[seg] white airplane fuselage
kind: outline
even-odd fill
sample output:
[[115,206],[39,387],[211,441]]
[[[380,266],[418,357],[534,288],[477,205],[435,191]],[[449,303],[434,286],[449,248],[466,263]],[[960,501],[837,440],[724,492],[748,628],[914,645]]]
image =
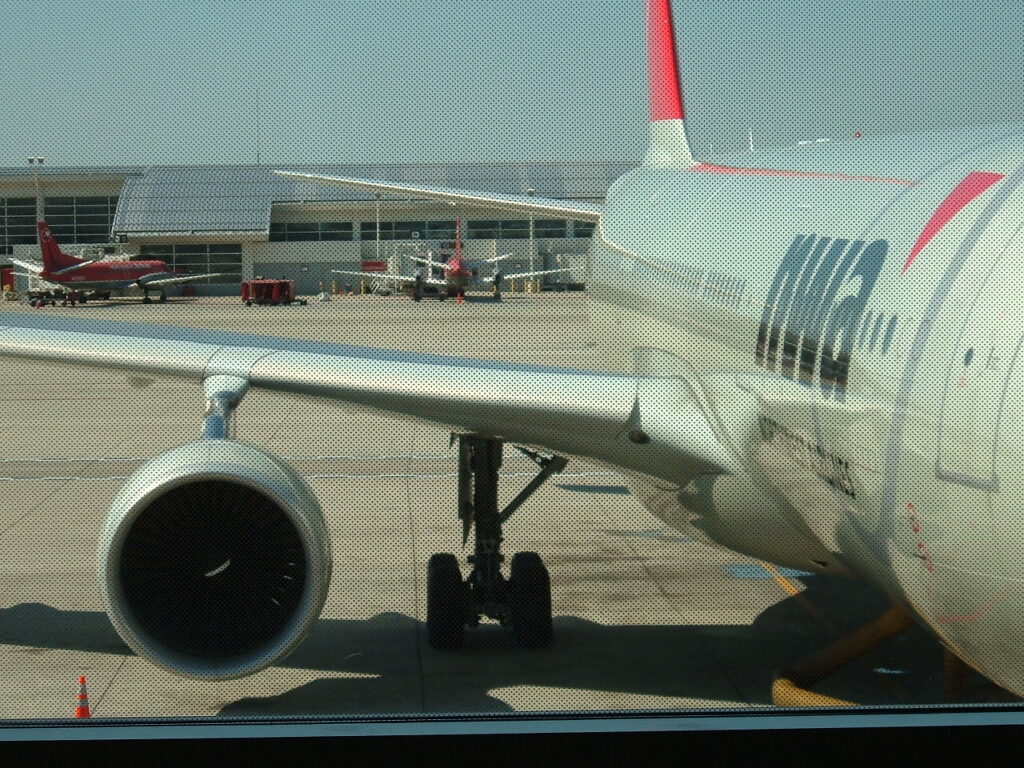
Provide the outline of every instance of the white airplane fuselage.
[[[969,663],[1011,690],[1024,690],[1024,668],[1013,638],[1024,637],[1024,591],[1019,590],[1024,549],[1024,388],[1024,364],[1018,358],[1024,334],[1024,232],[1024,154],[1021,129],[1003,128],[964,133],[960,153],[939,152],[916,163],[903,144],[889,148],[895,165],[914,170],[906,179],[772,172],[729,172],[714,166],[636,169],[613,184],[591,246],[588,288],[593,335],[634,356],[627,364],[639,375],[677,376],[696,391],[743,472],[698,478],[683,485],[634,474],[631,486],[647,507],[667,523],[726,547],[769,561],[811,571],[854,574],[869,580],[907,607]],[[857,167],[857,156],[886,155],[885,141],[846,146],[847,167]],[[794,166],[791,156],[784,160],[758,159],[766,168]],[[915,147],[921,159],[929,155],[929,146]]]

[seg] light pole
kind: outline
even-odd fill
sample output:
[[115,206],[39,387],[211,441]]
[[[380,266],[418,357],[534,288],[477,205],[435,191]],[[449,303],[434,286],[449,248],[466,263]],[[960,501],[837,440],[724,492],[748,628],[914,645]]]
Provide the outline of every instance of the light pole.
[[380,258],[381,232],[381,193],[378,192],[374,194],[376,202],[376,254],[375,259],[379,264]]
[[[529,221],[529,248],[530,270],[531,272],[535,271],[535,252],[534,229],[534,216],[531,210]],[[528,188],[526,191],[528,196],[532,197],[536,194],[536,190],[532,188]]]
[[33,167],[36,192],[36,219],[39,221],[44,219],[43,203],[39,177],[39,169],[44,163],[45,157],[28,157],[28,164]]

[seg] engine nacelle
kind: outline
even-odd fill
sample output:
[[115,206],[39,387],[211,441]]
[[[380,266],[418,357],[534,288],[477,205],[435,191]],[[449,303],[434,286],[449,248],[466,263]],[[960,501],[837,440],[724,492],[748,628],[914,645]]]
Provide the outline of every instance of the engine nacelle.
[[132,475],[112,502],[100,543],[99,558],[100,585],[112,621],[119,634],[135,652],[170,672],[210,680],[238,678],[259,671],[285,656],[301,641],[321,613],[331,576],[331,547],[321,508],[305,481],[282,460],[253,445],[228,439],[204,439],[182,445],[149,461]]

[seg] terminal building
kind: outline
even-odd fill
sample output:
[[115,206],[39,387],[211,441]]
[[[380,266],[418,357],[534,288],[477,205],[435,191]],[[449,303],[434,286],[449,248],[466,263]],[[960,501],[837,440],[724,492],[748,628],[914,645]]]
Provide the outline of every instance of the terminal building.
[[[87,168],[44,166],[0,169],[0,266],[10,257],[39,261],[35,221],[47,220],[58,243],[72,255],[84,250],[110,259],[151,258],[164,260],[175,273],[223,273],[194,289],[201,295],[238,295],[241,281],[258,277],[295,279],[299,295],[359,288],[359,278],[334,274],[331,270],[413,272],[416,263],[408,256],[432,254],[440,261],[453,251],[457,219],[461,220],[464,255],[471,260],[512,253],[502,269],[506,274],[531,270],[567,268],[566,272],[544,277],[550,287],[576,287],[585,280],[585,257],[594,224],[539,217],[528,219],[498,211],[373,193],[289,179],[272,173],[276,169],[512,194],[601,202],[612,182],[635,164],[624,162],[601,163],[332,165],[328,166],[186,166]],[[29,288],[25,276],[15,276],[17,290]]]

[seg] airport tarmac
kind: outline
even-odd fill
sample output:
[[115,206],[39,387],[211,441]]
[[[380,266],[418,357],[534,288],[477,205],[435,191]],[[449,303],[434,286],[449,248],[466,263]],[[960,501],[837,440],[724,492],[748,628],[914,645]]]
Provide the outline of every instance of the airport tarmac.
[[[280,664],[246,679],[214,683],[178,678],[133,655],[104,614],[95,565],[97,537],[111,497],[141,461],[199,435],[202,405],[199,385],[111,371],[0,360],[3,415],[0,479],[0,719],[71,717],[79,675],[87,675],[93,717],[156,717],[690,710],[771,706],[772,672],[807,656],[885,608],[884,598],[858,583],[779,569],[701,543],[666,527],[643,509],[609,468],[577,459],[548,481],[506,525],[504,553],[541,552],[552,575],[555,640],[543,651],[517,648],[511,632],[488,622],[468,632],[464,649],[438,652],[426,643],[424,571],[431,553],[450,550],[466,564],[455,506],[456,456],[443,429],[340,403],[252,390],[238,410],[236,435],[287,458],[309,481],[326,512],[335,566],[326,608],[308,638]],[[599,367],[602,353],[589,342],[582,294],[508,295],[504,301],[412,302],[402,297],[343,297],[302,307],[245,307],[234,298],[182,300],[147,305],[131,300],[35,310],[0,302],[0,313],[10,310],[211,328],[462,355]],[[866,704],[922,704],[943,702],[942,651],[923,631],[915,628],[816,686],[815,691]],[[533,464],[508,446],[502,472],[501,501],[507,502],[532,478]],[[979,678],[972,679],[968,700],[1006,700]]]

